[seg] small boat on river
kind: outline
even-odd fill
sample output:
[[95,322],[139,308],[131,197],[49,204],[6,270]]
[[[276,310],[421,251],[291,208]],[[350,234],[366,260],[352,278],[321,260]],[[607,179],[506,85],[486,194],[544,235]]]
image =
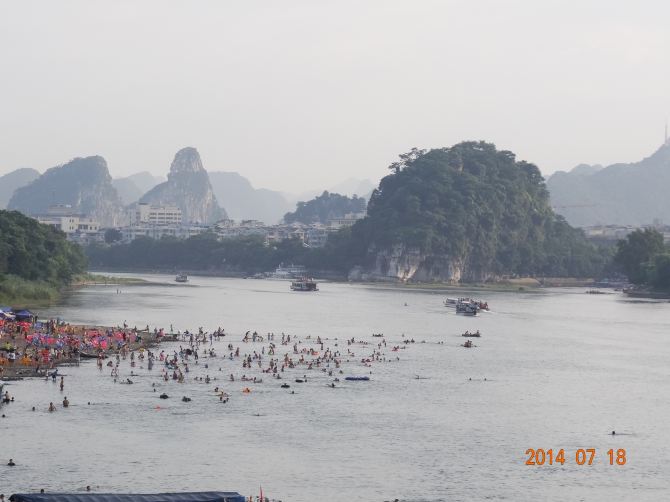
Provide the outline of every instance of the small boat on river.
[[472,333],[471,333],[468,331],[467,331],[460,336],[465,337],[481,337],[481,334],[478,329],[476,332]]
[[175,281],[179,283],[184,283],[188,282],[188,277],[186,274],[182,273],[181,273],[176,276]]
[[305,277],[303,277],[292,281],[290,288],[293,291],[303,291],[305,292],[318,291],[317,283],[313,279]]
[[349,377],[345,377],[345,380],[350,381],[368,381],[371,379],[367,376],[347,376]]

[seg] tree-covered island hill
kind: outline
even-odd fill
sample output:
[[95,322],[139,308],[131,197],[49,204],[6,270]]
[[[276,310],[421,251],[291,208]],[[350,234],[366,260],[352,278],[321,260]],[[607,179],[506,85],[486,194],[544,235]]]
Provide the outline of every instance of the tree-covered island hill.
[[[351,280],[379,280],[430,283],[493,283],[513,277],[551,277],[596,278],[618,269],[626,272],[633,283],[664,290],[670,286],[670,256],[661,235],[653,230],[636,231],[616,248],[596,245],[552,210],[544,179],[535,164],[517,160],[513,152],[497,150],[493,144],[482,142],[464,142],[448,148],[413,150],[401,156],[373,192],[367,205],[367,216],[349,227],[330,234],[324,248],[308,248],[295,239],[268,245],[262,237],[219,238],[212,232],[181,240],[138,238],[129,243],[93,244],[83,250],[65,239],[65,235],[17,212],[0,211],[0,303],[16,298],[48,297],[69,284],[89,266],[109,270],[184,270],[244,276],[272,270],[282,263],[301,263],[313,273]],[[285,214],[285,221],[311,222],[337,214],[365,210],[365,199],[326,193],[297,207],[295,212]]]
[[[87,261],[84,251],[80,246],[67,240],[65,234],[51,226],[38,223],[38,221],[17,211],[8,211],[0,210],[0,305],[5,306],[48,304],[59,297],[64,290],[72,285],[108,281],[106,277],[86,273]],[[119,279],[111,279],[117,283]]]

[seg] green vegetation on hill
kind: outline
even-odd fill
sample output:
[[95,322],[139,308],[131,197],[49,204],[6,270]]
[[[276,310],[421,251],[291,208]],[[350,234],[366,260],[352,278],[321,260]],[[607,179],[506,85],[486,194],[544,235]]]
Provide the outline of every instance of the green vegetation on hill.
[[364,249],[381,249],[398,244],[419,249],[427,256],[444,257],[464,264],[464,277],[471,279],[480,279],[489,275],[512,274],[585,277],[596,274],[602,269],[607,257],[586,240],[582,232],[569,226],[563,218],[553,213],[542,175],[535,165],[515,159],[515,155],[508,151],[498,151],[493,144],[482,142],[463,142],[452,147],[425,151],[415,149],[401,156],[400,161],[391,165],[393,173],[383,178],[378,189],[374,191],[368,206],[368,217],[352,228],[353,240],[365,242]]
[[307,202],[298,202],[296,210],[285,214],[284,219],[285,223],[291,223],[298,222],[306,224],[315,223],[321,223],[326,224],[332,219],[340,218],[349,213],[356,213],[365,211],[366,207],[366,200],[355,195],[351,198],[340,194],[324,191],[322,194]]
[[69,284],[74,275],[85,270],[86,260],[79,246],[68,242],[63,233],[49,226],[40,224],[35,220],[15,211],[0,210],[0,299],[5,302],[34,299],[43,300],[53,298],[59,288]]
[[614,257],[614,261],[634,284],[648,286],[658,290],[670,291],[670,249],[664,245],[662,234],[654,229],[635,230],[624,239],[619,241],[617,245],[617,251]]

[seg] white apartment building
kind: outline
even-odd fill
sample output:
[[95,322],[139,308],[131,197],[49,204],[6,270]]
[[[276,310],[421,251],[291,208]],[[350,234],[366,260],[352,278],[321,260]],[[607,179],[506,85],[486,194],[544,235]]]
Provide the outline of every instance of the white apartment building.
[[43,224],[49,225],[68,234],[77,233],[95,233],[99,232],[100,228],[99,222],[92,218],[75,215],[64,216],[50,215],[44,216],[37,216],[36,219]]
[[130,226],[141,225],[174,226],[182,225],[182,212],[180,208],[175,206],[156,206],[145,203],[136,204],[138,205],[127,212],[127,218]]

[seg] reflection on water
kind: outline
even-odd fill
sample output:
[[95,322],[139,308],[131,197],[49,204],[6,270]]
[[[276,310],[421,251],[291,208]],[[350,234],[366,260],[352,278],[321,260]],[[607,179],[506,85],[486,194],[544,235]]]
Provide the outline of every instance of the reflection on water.
[[[161,381],[159,364],[151,371],[137,367],[133,385],[114,384],[106,368],[100,373],[93,362],[64,370],[70,409],[48,414],[48,402],[63,400],[57,385],[39,380],[23,381],[7,387],[19,400],[3,409],[1,452],[18,463],[15,468],[0,467],[1,492],[79,490],[89,484],[102,491],[238,490],[250,496],[261,486],[267,495],[286,501],[402,500],[409,501],[507,499],[512,500],[659,500],[668,497],[667,465],[670,440],[664,430],[668,413],[669,303],[656,301],[628,302],[618,295],[587,295],[577,290],[554,290],[535,293],[482,293],[494,311],[474,319],[458,316],[443,306],[440,292],[322,283],[318,293],[292,293],[285,282],[192,277],[188,286],[173,285],[169,276],[147,276],[165,284],[142,286],[97,286],[81,289],[42,317],[59,314],[70,322],[106,325],[171,326],[178,330],[223,327],[230,335],[214,346],[221,357],[230,341],[237,346],[245,330],[344,340],[355,336],[377,344],[371,333],[385,333],[389,347],[408,337],[418,341],[396,355],[387,349],[390,362],[373,364],[370,382],[343,382],[335,390],[325,387],[332,379],[315,369],[304,384],[291,384],[295,394],[268,378],[248,395],[241,394],[242,382],[226,382],[225,375],[244,373],[239,360],[201,359],[185,384]],[[562,466],[525,466],[527,448],[565,448],[567,462]],[[597,448],[593,466],[577,466],[571,458],[577,448]],[[628,464],[611,467],[606,460],[608,448],[627,448]],[[474,349],[460,348],[466,328],[483,332]],[[220,384],[232,397],[223,405],[212,390]],[[209,384],[192,379],[207,374],[218,379]],[[354,361],[351,371],[370,371]],[[613,429],[630,435],[612,437],[607,433]],[[127,363],[121,366],[121,377],[130,375]],[[172,397],[168,400],[157,399],[163,390]],[[183,394],[193,398],[188,404],[178,400]]]

